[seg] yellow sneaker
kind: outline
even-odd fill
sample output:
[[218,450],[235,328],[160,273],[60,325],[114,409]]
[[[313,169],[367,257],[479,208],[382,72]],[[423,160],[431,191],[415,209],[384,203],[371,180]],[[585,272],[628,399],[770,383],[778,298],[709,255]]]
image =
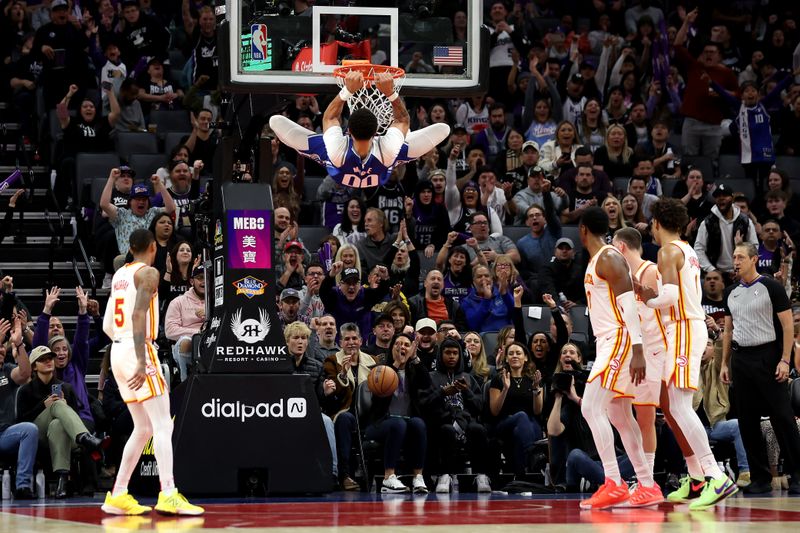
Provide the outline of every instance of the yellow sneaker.
[[196,516],[204,513],[204,508],[190,504],[186,498],[176,491],[167,497],[163,491],[159,493],[158,502],[155,507],[156,511],[162,514],[173,515],[181,515]]
[[123,515],[132,516],[145,514],[150,512],[153,508],[146,506],[140,505],[136,499],[127,492],[114,497],[112,496],[111,492],[107,492],[105,501],[101,508],[103,512],[115,515]]

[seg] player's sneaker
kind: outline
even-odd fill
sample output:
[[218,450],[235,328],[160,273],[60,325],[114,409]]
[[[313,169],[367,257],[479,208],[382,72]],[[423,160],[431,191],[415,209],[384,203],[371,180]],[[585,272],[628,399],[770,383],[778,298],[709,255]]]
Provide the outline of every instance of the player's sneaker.
[[658,504],[664,501],[663,493],[660,487],[656,482],[652,487],[645,487],[640,484],[631,492],[628,504],[629,507],[645,507]]
[[681,480],[681,486],[676,490],[667,495],[667,501],[673,503],[685,503],[700,497],[701,494],[706,484],[706,480],[699,480],[685,475]]
[[719,479],[707,478],[705,487],[700,496],[690,503],[689,509],[692,511],[697,510],[703,510],[712,507],[729,496],[733,495],[739,490],[735,483],[726,476]]
[[630,498],[628,487],[624,482],[618,485],[612,480],[607,478],[604,484],[588,499],[580,502],[580,509],[603,509],[624,503]]
[[140,505],[136,499],[126,491],[126,492],[115,497],[108,491],[104,503],[101,507],[102,511],[108,514],[134,516],[149,513],[152,509],[151,507]]
[[158,513],[170,515],[179,515],[194,516],[201,515],[205,512],[203,508],[190,504],[186,498],[177,491],[168,496],[162,491],[159,495],[155,509]]

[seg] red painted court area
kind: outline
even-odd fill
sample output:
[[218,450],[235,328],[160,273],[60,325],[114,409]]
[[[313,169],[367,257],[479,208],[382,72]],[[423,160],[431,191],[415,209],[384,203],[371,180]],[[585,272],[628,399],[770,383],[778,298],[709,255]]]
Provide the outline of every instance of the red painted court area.
[[800,512],[729,506],[711,511],[689,512],[688,507],[663,504],[659,508],[637,509],[616,509],[612,511],[580,511],[577,499],[562,500],[502,498],[455,500],[449,501],[430,495],[417,499],[407,496],[385,498],[379,501],[319,501],[256,503],[204,503],[206,514],[201,518],[179,518],[164,517],[154,514],[143,517],[110,517],[101,512],[98,504],[74,506],[39,506],[12,508],[6,510],[15,514],[73,522],[136,529],[182,524],[186,529],[235,527],[240,528],[379,526],[413,526],[503,524],[577,524],[719,522],[800,522]]

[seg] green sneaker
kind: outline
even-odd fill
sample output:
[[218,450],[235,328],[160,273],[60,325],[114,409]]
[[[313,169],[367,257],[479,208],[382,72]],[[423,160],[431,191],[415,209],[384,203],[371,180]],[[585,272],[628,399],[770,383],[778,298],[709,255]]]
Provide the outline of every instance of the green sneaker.
[[706,480],[701,480],[695,479],[687,475],[681,479],[681,486],[676,490],[670,493],[667,497],[667,501],[673,503],[685,503],[700,497],[701,494],[706,484]]
[[691,502],[689,506],[690,511],[707,509],[712,507],[726,498],[734,494],[739,490],[735,483],[726,476],[720,479],[707,478],[704,488],[700,497]]

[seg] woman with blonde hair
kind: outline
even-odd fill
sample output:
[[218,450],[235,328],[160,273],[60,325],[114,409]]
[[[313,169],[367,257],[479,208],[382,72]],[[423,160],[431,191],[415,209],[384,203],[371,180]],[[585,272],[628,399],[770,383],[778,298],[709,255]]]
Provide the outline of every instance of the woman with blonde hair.
[[633,149],[628,146],[627,139],[627,133],[624,127],[619,124],[612,124],[607,128],[606,133],[605,144],[594,153],[594,166],[605,172],[612,179],[620,177],[631,177],[633,169],[632,159],[633,153]]
[[[337,250],[334,262],[338,262],[341,261],[344,265],[342,272],[349,268],[355,268],[359,271],[360,277],[363,281],[364,277],[361,267],[360,255],[356,246],[350,243],[345,243]],[[341,272],[336,279],[337,285],[341,280]]]
[[487,356],[482,338],[478,332],[471,331],[464,334],[464,341],[466,352],[470,358],[472,369],[472,375],[482,388],[493,376],[495,371],[494,367],[489,365]]
[[546,142],[541,146],[539,166],[543,168],[546,172],[557,176],[563,169],[572,167],[574,163],[575,150],[581,146],[578,141],[577,131],[575,127],[571,122],[564,120],[559,123],[556,131],[554,139]]
[[521,286],[525,289],[525,283],[515,266],[511,258],[508,254],[498,254],[491,269],[492,276],[499,289],[501,294],[512,291],[515,286]]
[[606,235],[606,239],[607,244],[611,244],[614,233],[618,230],[627,226],[623,214],[622,204],[616,197],[610,196],[603,200],[601,207],[607,213],[609,220],[609,229]]

